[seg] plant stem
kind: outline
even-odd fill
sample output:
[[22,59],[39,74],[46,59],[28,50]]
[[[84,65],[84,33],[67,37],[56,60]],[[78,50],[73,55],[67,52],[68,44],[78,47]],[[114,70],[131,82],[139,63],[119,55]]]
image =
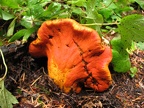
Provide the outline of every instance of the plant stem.
[[1,79],[0,77],[0,81],[4,79],[5,78],[7,74],[7,69],[8,71],[7,66],[8,65],[6,65],[4,56],[2,50],[0,48],[0,52],[3,62],[3,63],[5,67],[5,73]]
[[98,23],[86,24],[80,24],[86,26],[99,25],[99,26],[106,25],[104,26],[113,25],[118,25],[120,23],[117,22],[113,22],[115,23]]

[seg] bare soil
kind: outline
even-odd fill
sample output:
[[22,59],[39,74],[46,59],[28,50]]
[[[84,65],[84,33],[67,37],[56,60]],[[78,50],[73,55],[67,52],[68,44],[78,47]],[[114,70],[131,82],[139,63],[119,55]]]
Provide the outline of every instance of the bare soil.
[[[102,93],[98,93],[94,91],[91,89],[83,88],[81,92],[82,93],[77,94],[72,92],[68,94],[63,93],[53,82],[48,76],[47,67],[47,58],[42,58],[36,59],[31,57],[28,52],[27,49],[28,49],[28,45],[24,45],[23,47],[19,49],[15,49],[15,53],[7,54],[5,57],[8,68],[8,74],[5,83],[6,88],[18,99],[19,103],[20,104],[14,105],[14,108],[144,108],[144,51],[136,50],[131,56],[132,65],[138,67],[138,71],[133,79],[130,77],[129,72],[125,73],[118,73],[114,72],[110,65],[110,68],[113,80],[113,83],[111,87],[106,91]],[[5,66],[1,65],[1,69],[4,74],[4,67]],[[1,72],[0,76],[2,76]]]

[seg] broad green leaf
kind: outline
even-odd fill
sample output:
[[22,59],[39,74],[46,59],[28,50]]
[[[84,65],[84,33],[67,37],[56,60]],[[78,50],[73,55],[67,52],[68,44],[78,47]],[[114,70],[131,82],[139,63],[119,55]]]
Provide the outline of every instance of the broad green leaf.
[[4,20],[9,20],[14,18],[14,15],[11,14],[7,12],[0,9],[0,18],[2,18]]
[[123,47],[123,43],[122,43],[120,38],[118,37],[116,37],[111,40],[112,50],[113,57],[112,62],[113,67],[116,72],[126,72],[130,69],[131,65],[131,64],[130,60],[129,55],[125,49]]
[[6,6],[12,8],[18,8],[19,6],[18,2],[16,1],[18,0],[0,0],[0,4],[4,6]]
[[134,0],[142,7],[140,8],[144,9],[144,0]]
[[132,14],[134,15],[130,15],[123,18],[118,26],[118,31],[121,35],[122,42],[125,48],[126,50],[126,48],[130,48],[132,43],[132,41],[138,42],[140,41],[144,42],[144,16],[136,14]]
[[4,87],[4,80],[2,79],[0,79],[0,107],[3,108],[13,108],[13,104],[17,104],[18,102],[16,98]]
[[8,28],[7,35],[8,37],[13,35],[15,24],[15,22],[17,18],[18,17],[14,18],[12,22],[10,24]]

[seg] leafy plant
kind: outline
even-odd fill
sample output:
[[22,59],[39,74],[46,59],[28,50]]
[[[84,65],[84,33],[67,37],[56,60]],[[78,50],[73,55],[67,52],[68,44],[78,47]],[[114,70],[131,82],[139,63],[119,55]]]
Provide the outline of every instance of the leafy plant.
[[[101,31],[100,26],[101,28],[101,25],[97,25],[94,23],[103,23],[103,18],[101,14],[99,14],[96,7],[97,7],[97,2],[99,1],[95,0],[71,0],[73,1],[69,0],[66,2],[70,5],[72,6],[70,7],[69,7],[71,11],[70,10],[71,14],[71,17],[76,16],[78,21],[83,24],[86,24],[92,28],[97,30],[100,34],[102,34]],[[94,25],[91,25],[92,24]]]
[[[68,17],[67,8],[67,7],[61,5],[60,3],[51,1],[52,0],[24,0],[26,1],[21,0],[17,0],[9,1],[9,2],[5,0],[1,0],[0,3],[0,8],[1,6],[0,13],[0,18],[2,18],[4,20],[12,20],[8,28],[6,35],[7,37],[11,37],[9,40],[9,42],[15,41],[16,40],[22,38],[22,42],[26,42],[29,37],[32,33],[36,32],[38,28],[41,24],[44,21],[49,19],[60,18],[64,18]],[[16,31],[18,32],[15,32]]]
[[121,39],[125,49],[128,48],[130,48],[132,44],[133,40],[135,42],[143,41],[144,43],[144,38],[143,34],[144,28],[144,17],[143,15],[133,14],[134,15],[130,15],[123,18],[118,26],[118,31],[121,35]]
[[13,104],[17,104],[18,102],[16,98],[5,88],[4,84],[4,80],[0,79],[0,104],[1,108],[13,108],[12,104],[13,106]]
[[[109,32],[115,28],[115,32],[119,35],[111,40],[110,41],[112,48],[113,57],[112,62],[113,67],[116,72],[125,72],[130,71],[130,74],[133,78],[136,73],[137,69],[131,65],[129,54],[133,52],[135,45],[142,50],[144,50],[144,32],[144,16],[139,14],[132,14],[134,10],[131,4],[133,3],[137,3],[139,9],[144,9],[144,4],[143,0],[62,0],[64,1],[59,0],[53,1],[55,0],[0,0],[0,21],[2,24],[0,27],[0,46],[3,45],[3,38],[7,38],[8,42],[12,42],[19,39],[22,40],[23,43],[27,41],[30,36],[37,31],[43,21],[60,18],[72,18],[76,20],[82,24],[90,27],[98,31],[101,36],[103,36],[103,31]],[[0,79],[0,100],[4,96],[7,101],[9,95],[13,100],[8,101],[10,108],[13,103],[17,103],[14,97],[8,92],[4,86],[4,79]],[[0,106],[3,101],[1,100]],[[2,106],[0,107],[6,107]]]
[[[100,0],[98,1],[101,3],[98,3],[98,12],[103,15],[103,16],[105,20],[105,22],[120,21],[122,17],[122,13],[130,11],[134,10],[132,9],[134,8],[130,6],[130,4],[131,2],[128,0],[115,1],[113,0],[102,0],[104,1]],[[100,4],[102,5],[99,5]]]
[[[81,15],[79,18],[81,23],[87,23],[83,25],[85,25],[89,26],[95,29],[102,35],[101,30],[102,25],[107,25],[106,28],[110,28],[111,24],[115,25],[119,26],[118,27],[115,32],[119,33],[119,37],[114,38],[111,42],[113,53],[113,58],[112,63],[115,71],[118,72],[126,72],[130,70],[131,66],[130,57],[129,59],[129,54],[133,52],[134,49],[132,49],[134,45],[131,43],[135,42],[144,41],[143,30],[144,32],[144,25],[143,16],[138,14],[130,15],[123,17],[122,13],[123,14],[124,14],[133,10],[135,9],[129,4],[136,2],[133,0],[124,0],[120,1],[106,0],[87,0],[89,1],[83,0],[74,0],[72,1],[68,1],[68,3],[72,5],[72,14]],[[83,11],[81,7],[83,6],[85,10]],[[80,8],[79,9],[79,11],[75,10],[77,9],[76,7]]]
[[118,33],[119,33],[121,37],[117,38],[114,38],[111,42],[113,50],[113,58],[112,63],[114,66],[114,70],[117,72],[127,72],[129,69],[130,71],[131,65],[128,51],[127,50],[132,48],[132,43],[135,42],[144,42],[144,37],[143,33],[144,29],[144,16],[136,14],[132,14],[134,15],[130,15],[123,18],[122,19],[120,22],[120,24],[118,26]]
[[5,73],[3,77],[1,78],[0,79],[0,107],[3,108],[12,108],[13,106],[11,105],[16,104],[18,103],[18,102],[16,98],[5,88],[4,84],[4,80],[6,76],[7,72],[7,68],[4,58],[3,54],[0,48],[0,53],[2,57],[3,62],[5,67]]

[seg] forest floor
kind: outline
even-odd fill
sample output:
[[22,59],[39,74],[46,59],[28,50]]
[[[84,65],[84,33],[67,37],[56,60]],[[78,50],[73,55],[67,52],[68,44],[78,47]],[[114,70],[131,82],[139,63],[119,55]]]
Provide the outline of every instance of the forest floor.
[[[14,108],[144,108],[144,51],[137,50],[131,55],[131,59],[132,65],[138,67],[138,71],[133,79],[130,77],[129,72],[125,73],[117,73],[113,71],[114,70],[110,68],[113,80],[113,83],[111,87],[106,91],[102,93],[98,93],[94,91],[91,89],[83,88],[81,92],[78,94],[72,92],[68,94],[63,93],[53,82],[48,76],[47,68],[46,64],[47,60],[47,58],[43,58],[35,59],[30,56],[27,49],[28,49],[28,45],[24,45],[23,47],[19,49],[14,53],[5,56],[6,62],[8,69],[8,74],[5,81],[5,85],[8,90],[18,99],[19,103],[20,104],[14,105]],[[1,66],[3,69],[4,70],[4,66]]]

